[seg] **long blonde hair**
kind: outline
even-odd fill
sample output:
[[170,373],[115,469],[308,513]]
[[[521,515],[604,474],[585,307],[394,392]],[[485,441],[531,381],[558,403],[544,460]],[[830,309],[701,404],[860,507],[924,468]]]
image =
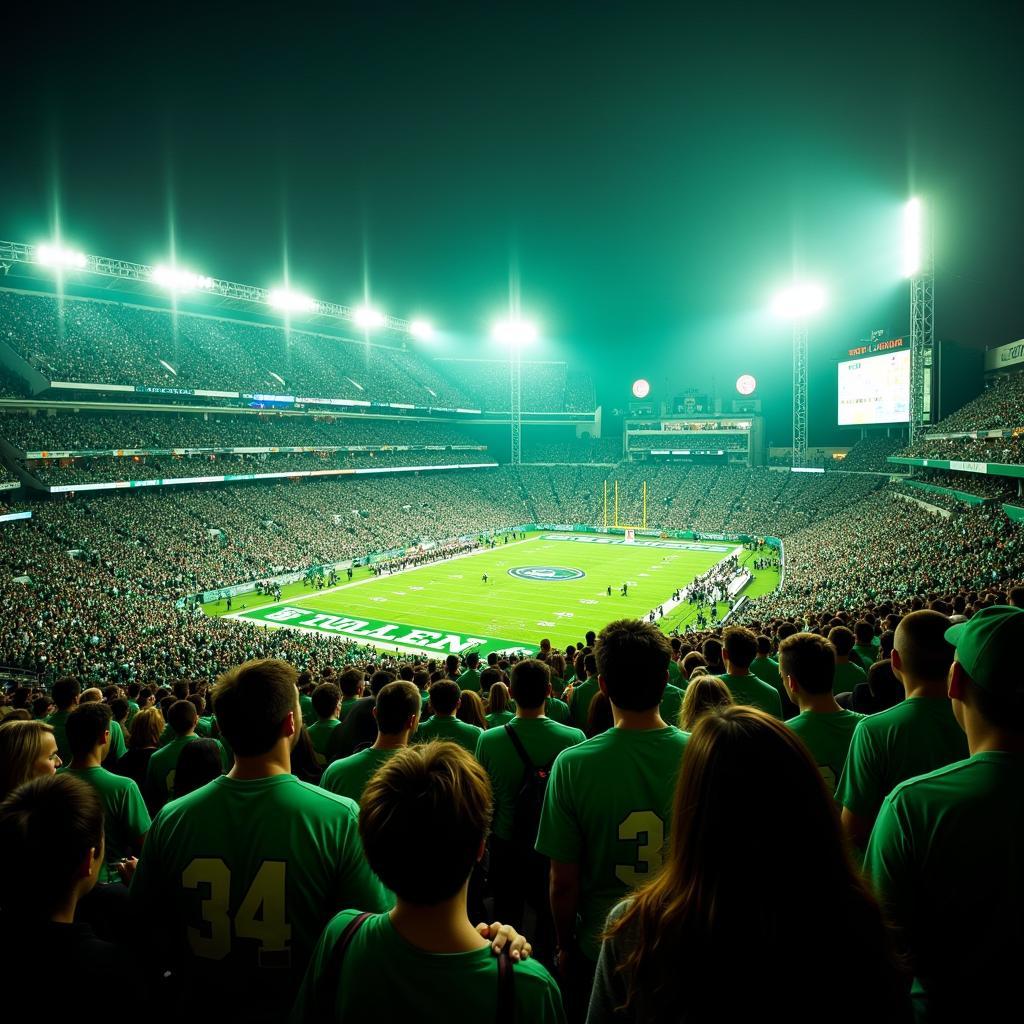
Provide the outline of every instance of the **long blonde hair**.
[[734,703],[728,686],[718,677],[704,674],[699,675],[695,674],[688,683],[680,711],[678,726],[682,731],[691,732],[699,719],[711,709],[728,706]]
[[40,755],[42,748],[43,736],[48,733],[52,735],[54,731],[51,726],[41,721],[11,721],[0,724],[0,797],[5,796],[19,786],[33,777],[32,766]]

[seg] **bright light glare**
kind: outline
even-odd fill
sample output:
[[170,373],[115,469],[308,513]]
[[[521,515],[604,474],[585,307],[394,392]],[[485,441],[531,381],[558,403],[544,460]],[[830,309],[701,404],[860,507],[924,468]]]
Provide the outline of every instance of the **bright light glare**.
[[46,266],[61,267],[84,268],[86,264],[86,258],[83,253],[68,249],[59,245],[41,244],[36,246],[35,252],[36,260],[39,264]]
[[645,379],[637,379],[632,386],[632,393],[636,399],[644,399],[650,394],[650,383]]
[[377,328],[384,326],[386,319],[383,313],[367,305],[356,307],[353,314],[353,319],[357,326],[366,330]]
[[920,199],[915,197],[909,200],[904,206],[903,221],[902,273],[904,277],[913,277],[920,272],[922,264],[923,221],[924,217],[923,205]]
[[537,339],[538,333],[537,326],[528,321],[516,318],[498,321],[492,328],[492,337],[497,341],[503,344],[520,346],[531,343]]
[[773,312],[779,317],[791,320],[803,320],[825,307],[825,292],[819,285],[808,283],[802,283],[793,285],[779,292],[774,299],[772,306]]
[[317,304],[315,300],[308,296],[283,288],[274,288],[268,293],[268,304],[277,309],[288,312],[310,312],[316,309]]
[[433,339],[435,331],[431,323],[424,320],[418,319],[411,322],[409,328],[409,332],[411,336],[419,340],[426,341]]
[[157,265],[151,273],[151,280],[158,285],[172,292],[181,293],[196,290],[208,290],[214,287],[214,282],[212,278],[194,273],[180,268]]

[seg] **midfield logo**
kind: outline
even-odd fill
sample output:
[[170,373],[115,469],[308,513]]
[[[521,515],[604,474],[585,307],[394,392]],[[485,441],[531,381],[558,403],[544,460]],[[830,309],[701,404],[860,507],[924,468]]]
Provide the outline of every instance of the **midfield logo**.
[[533,581],[563,581],[579,579],[584,577],[586,573],[580,569],[556,566],[526,566],[509,569],[508,574],[517,578]]

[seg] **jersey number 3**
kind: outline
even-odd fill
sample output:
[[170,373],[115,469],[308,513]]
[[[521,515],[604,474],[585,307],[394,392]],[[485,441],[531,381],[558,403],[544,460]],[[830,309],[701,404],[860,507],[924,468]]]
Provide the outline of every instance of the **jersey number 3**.
[[634,887],[640,884],[661,867],[663,857],[664,827],[662,819],[652,811],[633,811],[620,824],[618,830],[618,839],[622,841],[638,841],[635,863],[627,865],[616,865],[615,874],[619,881],[628,886]]
[[182,873],[182,885],[187,889],[205,888],[206,893],[201,903],[202,928],[189,927],[187,931],[189,944],[194,955],[219,961],[231,952],[233,938],[254,940],[259,943],[258,954],[260,967],[290,967],[290,942],[292,929],[286,918],[285,896],[286,866],[284,861],[263,861],[233,918],[230,912],[231,872],[226,863],[218,858],[195,858]]

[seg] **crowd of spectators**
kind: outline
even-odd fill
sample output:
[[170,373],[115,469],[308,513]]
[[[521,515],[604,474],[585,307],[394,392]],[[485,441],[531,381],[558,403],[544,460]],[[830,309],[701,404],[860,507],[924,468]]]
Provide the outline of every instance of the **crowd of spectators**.
[[1024,424],[1007,437],[980,438],[963,437],[941,438],[927,436],[898,452],[891,453],[907,457],[1018,465],[1024,464]]
[[902,438],[883,435],[868,435],[855,443],[841,460],[827,460],[824,468],[850,472],[892,472],[897,468],[887,462],[887,457],[896,454],[905,445]]
[[935,425],[931,432],[936,433],[998,429],[1013,429],[1024,426],[1024,370],[996,375],[977,398],[961,407]]
[[562,441],[541,441],[525,440],[523,447],[523,461],[534,463],[585,464],[617,464],[623,457],[621,438],[594,439],[589,437],[581,437]]
[[[435,364],[481,406],[496,411],[509,411],[511,399],[511,368],[509,360],[493,359],[441,358]],[[521,398],[523,411],[538,412],[566,412],[567,368],[565,362],[524,360],[521,364],[522,382]],[[584,404],[579,392],[573,401],[577,405]],[[589,409],[574,411],[593,411],[592,404]]]
[[985,498],[1004,500],[1017,496],[1020,481],[1016,478],[966,472],[951,472],[928,469],[916,470],[912,479],[938,486]]

